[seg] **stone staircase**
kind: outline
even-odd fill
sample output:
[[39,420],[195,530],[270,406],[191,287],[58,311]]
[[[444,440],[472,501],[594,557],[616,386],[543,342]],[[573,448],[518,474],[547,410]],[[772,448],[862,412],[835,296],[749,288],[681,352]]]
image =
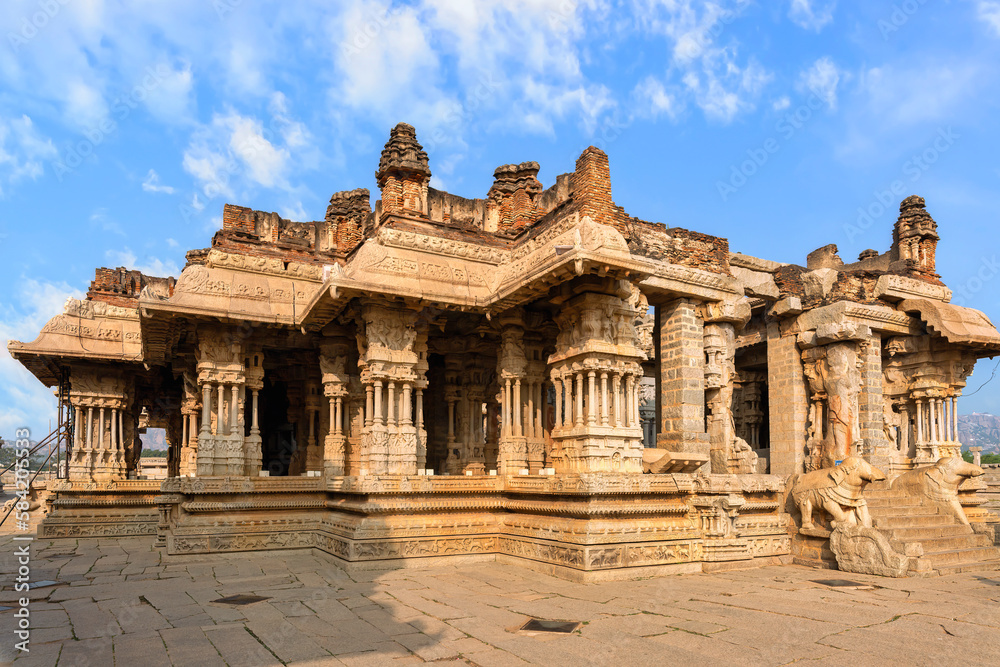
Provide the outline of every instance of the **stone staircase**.
[[1000,570],[1000,547],[994,546],[992,535],[977,533],[959,521],[950,511],[922,498],[914,498],[871,484],[864,492],[874,526],[887,536],[897,552],[919,557],[911,560],[910,573],[915,576],[944,575],[972,571]]

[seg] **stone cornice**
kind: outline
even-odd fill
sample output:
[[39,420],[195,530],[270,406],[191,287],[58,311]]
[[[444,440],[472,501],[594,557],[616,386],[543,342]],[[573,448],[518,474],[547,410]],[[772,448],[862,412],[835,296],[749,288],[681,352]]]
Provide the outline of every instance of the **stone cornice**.
[[890,301],[899,301],[907,299],[920,298],[932,299],[948,303],[952,295],[951,290],[946,287],[907,277],[893,274],[886,274],[879,277],[875,288],[874,297]]

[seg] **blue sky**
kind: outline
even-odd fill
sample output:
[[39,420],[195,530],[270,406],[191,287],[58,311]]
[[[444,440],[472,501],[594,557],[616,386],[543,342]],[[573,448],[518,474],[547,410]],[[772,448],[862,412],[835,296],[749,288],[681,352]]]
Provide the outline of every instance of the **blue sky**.
[[[373,191],[379,152],[395,122],[411,122],[430,155],[434,186],[468,197],[484,197],[497,165],[536,159],[546,187],[591,143],[610,155],[614,199],[634,216],[728,237],[734,251],[801,264],[810,250],[834,242],[847,262],[867,248],[887,250],[899,200],[919,193],[939,225],[938,269],[959,302],[982,310],[1000,323],[996,205],[1000,184],[1000,134],[995,123],[1000,99],[1000,1],[918,0],[890,3],[802,0],[728,2],[521,0],[379,2],[157,1],[133,3],[92,0],[5,0],[0,20],[0,337],[31,340],[68,297],[83,295],[96,267],[125,265],[158,275],[180,273],[186,249],[207,247],[228,201],[302,220],[322,219],[331,192],[365,186]],[[41,434],[54,414],[53,399],[4,350],[0,351],[0,436],[26,424]],[[960,404],[962,412],[1000,410],[1000,378]],[[989,377],[995,362],[982,361],[968,384],[974,389]]]

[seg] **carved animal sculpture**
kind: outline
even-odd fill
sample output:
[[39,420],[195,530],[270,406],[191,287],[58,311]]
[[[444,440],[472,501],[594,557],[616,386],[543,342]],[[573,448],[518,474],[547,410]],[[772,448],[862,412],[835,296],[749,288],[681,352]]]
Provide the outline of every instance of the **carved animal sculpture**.
[[[31,484],[27,495],[24,500],[28,502],[28,508],[22,511],[32,512],[43,507],[42,500],[39,496],[39,488]],[[0,519],[11,511],[13,506],[21,500],[20,498],[15,496],[4,503],[3,507],[0,510]]]
[[894,480],[891,486],[892,490],[902,491],[914,497],[924,497],[949,507],[962,523],[969,526],[969,521],[958,499],[958,487],[967,479],[984,475],[983,469],[958,457],[940,458],[935,465],[920,468],[904,473]]
[[801,530],[810,530],[815,528],[813,521],[813,509],[820,508],[826,510],[833,518],[833,528],[844,522],[851,524],[859,524],[870,528],[872,525],[866,502],[862,495],[863,486],[868,482],[887,479],[885,474],[861,458],[852,456],[844,460],[840,465],[830,468],[824,468],[794,477],[792,481],[791,494],[801,513],[802,519]]

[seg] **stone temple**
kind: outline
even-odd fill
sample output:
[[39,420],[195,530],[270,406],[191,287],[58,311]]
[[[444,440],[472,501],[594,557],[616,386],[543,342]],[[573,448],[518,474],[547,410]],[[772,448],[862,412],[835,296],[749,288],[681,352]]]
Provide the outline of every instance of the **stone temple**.
[[[934,270],[938,227],[917,195],[902,200],[890,247],[845,264],[832,244],[809,253],[802,266],[731,253],[726,239],[633,218],[613,201],[608,156],[592,146],[546,190],[534,162],[499,166],[484,199],[467,199],[430,188],[431,169],[413,126],[398,124],[382,151],[376,176],[381,197],[373,204],[364,188],[334,193],[324,220],[303,223],[229,204],[209,248],[192,250],[178,278],[151,277],[125,268],[98,270],[85,300],[70,300],[33,343],[9,342],[10,353],[59,396],[67,455],[63,479],[53,482],[40,535],[51,537],[150,535],[171,554],[313,548],[347,567],[389,567],[450,557],[511,561],[582,581],[793,562],[897,576],[1000,567],[993,515],[980,508],[981,469],[960,459],[956,404],[977,359],[1000,353],[1000,335],[983,313],[949,303],[951,293]],[[164,428],[169,448],[167,480],[142,476],[140,432]]]

